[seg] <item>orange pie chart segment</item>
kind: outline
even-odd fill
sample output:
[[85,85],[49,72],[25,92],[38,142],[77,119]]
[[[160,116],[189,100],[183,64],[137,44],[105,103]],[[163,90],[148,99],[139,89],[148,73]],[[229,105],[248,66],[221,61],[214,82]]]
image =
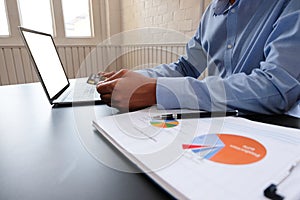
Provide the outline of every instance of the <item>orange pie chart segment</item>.
[[265,157],[266,153],[266,150],[264,146],[255,140],[248,138],[240,136],[219,134],[218,136],[225,146],[216,154],[210,158],[211,161],[220,162],[226,164],[250,164],[258,161]]
[[218,163],[236,165],[249,164],[257,162],[264,158],[267,152],[265,147],[257,141],[253,139],[237,135],[225,134],[209,134],[207,135],[203,135],[198,137],[193,140],[192,144],[183,144],[183,149],[189,149],[196,154],[206,152],[202,156],[206,159]]

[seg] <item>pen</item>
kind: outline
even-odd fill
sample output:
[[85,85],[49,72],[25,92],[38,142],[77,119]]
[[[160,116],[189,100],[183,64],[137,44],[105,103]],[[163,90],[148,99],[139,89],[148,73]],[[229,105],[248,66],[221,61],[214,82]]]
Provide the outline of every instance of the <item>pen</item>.
[[159,116],[154,116],[153,119],[164,120],[181,119],[201,118],[221,117],[232,116],[238,116],[238,110],[233,110],[235,111],[231,111],[223,112],[224,111],[208,112],[203,111],[201,112],[181,113],[168,114],[164,114]]

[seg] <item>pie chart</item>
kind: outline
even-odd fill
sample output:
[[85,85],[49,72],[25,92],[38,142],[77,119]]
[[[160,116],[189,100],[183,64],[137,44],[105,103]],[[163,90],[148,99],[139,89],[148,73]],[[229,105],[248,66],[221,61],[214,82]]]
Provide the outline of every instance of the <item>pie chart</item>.
[[171,128],[175,127],[179,125],[179,122],[176,120],[153,120],[149,123],[153,126],[160,128]]
[[191,151],[195,154],[200,156],[205,159],[215,162],[225,164],[238,165],[249,164],[257,162],[264,158],[267,152],[266,148],[262,144],[257,141],[253,139],[242,136],[230,134],[207,134],[194,138],[191,144],[183,144],[182,147],[185,150]]

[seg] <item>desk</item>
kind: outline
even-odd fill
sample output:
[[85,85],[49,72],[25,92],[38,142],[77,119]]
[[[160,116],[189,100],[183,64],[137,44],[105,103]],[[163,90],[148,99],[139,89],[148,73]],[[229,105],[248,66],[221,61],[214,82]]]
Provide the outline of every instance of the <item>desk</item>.
[[[40,83],[9,86],[4,86],[0,87],[0,108],[1,112],[0,131],[0,199],[45,200],[60,199],[85,200],[100,199],[142,199],[170,199],[171,197],[145,175],[138,173],[128,173],[115,170],[95,159],[83,144],[78,132],[81,131],[77,124],[75,115],[91,108],[91,106],[87,106],[52,109],[40,84]],[[114,157],[129,168],[132,167],[128,161],[111,147],[103,138],[97,137],[98,148],[106,153],[106,156]],[[86,134],[96,136],[90,120],[86,115],[80,123]],[[99,114],[103,116],[111,114],[112,110],[108,107],[104,105],[92,106]]]
[[[0,199],[28,199],[32,200],[39,199],[89,199],[170,199],[170,196],[143,174],[123,172],[113,169],[105,163],[99,162],[99,155],[108,158],[115,158],[117,163],[128,169],[135,168],[130,163],[99,135],[95,131],[91,124],[95,112],[99,116],[111,115],[114,110],[104,105],[92,106],[83,106],[52,109],[39,83],[0,87],[0,108],[1,112],[0,129]],[[283,122],[279,117],[273,117],[277,122]],[[98,156],[89,150],[94,148],[94,152],[99,152]],[[286,118],[284,122],[289,123],[290,118]],[[299,120],[293,119],[295,123],[299,125]]]

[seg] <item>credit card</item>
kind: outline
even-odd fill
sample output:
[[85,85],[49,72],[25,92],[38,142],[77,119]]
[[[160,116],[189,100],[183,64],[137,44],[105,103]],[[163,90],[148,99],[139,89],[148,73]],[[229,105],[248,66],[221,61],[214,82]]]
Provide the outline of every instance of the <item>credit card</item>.
[[91,74],[88,79],[87,82],[89,84],[95,85],[100,81],[102,81],[106,79],[106,78],[97,74]]

